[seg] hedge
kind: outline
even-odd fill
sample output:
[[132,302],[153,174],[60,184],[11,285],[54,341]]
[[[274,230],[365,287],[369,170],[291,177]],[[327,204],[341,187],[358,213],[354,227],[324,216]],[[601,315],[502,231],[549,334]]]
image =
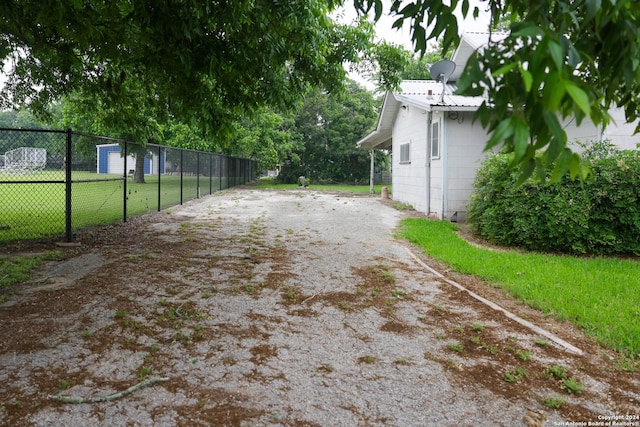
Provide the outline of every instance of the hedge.
[[477,174],[474,184],[474,191],[469,208],[469,222],[479,235],[492,243],[546,252],[604,255],[617,254],[629,254],[640,255],[640,150],[617,150],[602,141],[594,144],[583,153],[583,158],[590,163],[591,174],[585,181],[573,180],[567,176],[555,184],[531,179],[520,186],[516,185],[518,172],[509,167],[511,156],[502,154],[491,155],[483,163]]

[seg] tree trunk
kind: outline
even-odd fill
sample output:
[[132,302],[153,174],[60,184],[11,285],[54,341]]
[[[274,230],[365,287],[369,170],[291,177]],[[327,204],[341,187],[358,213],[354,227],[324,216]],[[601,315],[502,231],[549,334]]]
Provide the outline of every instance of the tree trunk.
[[145,156],[144,152],[139,152],[135,154],[135,164],[134,179],[134,183],[145,183],[144,170],[144,160]]

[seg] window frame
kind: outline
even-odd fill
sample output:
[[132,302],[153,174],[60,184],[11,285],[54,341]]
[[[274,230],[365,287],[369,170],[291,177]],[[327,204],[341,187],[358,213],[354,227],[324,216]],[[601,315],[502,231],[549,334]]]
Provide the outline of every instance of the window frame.
[[431,133],[431,159],[440,159],[440,122],[435,120],[432,124]]
[[402,164],[410,164],[411,162],[411,141],[409,140],[404,142],[399,146],[400,150],[400,159],[399,163]]

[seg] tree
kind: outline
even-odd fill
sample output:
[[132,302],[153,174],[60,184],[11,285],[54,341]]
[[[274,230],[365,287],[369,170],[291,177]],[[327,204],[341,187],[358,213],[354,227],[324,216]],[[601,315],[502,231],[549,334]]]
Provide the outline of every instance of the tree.
[[237,128],[234,134],[234,142],[226,151],[229,155],[244,156],[259,160],[259,166],[261,170],[274,169],[285,159],[289,158],[295,147],[295,142],[293,138],[293,119],[291,114],[281,114],[269,109],[264,108],[250,118],[244,118],[237,122]]
[[[587,119],[598,125],[606,125],[611,120],[607,110],[616,106],[624,108],[627,121],[634,122],[638,117],[640,85],[640,35],[639,31],[640,9],[634,0],[542,0],[535,2],[527,0],[487,0],[487,7],[494,23],[510,22],[508,37],[499,43],[491,42],[487,48],[471,57],[459,82],[459,93],[469,95],[486,95],[487,99],[478,112],[478,117],[485,128],[492,132],[487,148],[503,144],[505,151],[515,153],[512,165],[520,165],[523,180],[535,171],[542,177],[544,169],[553,165],[552,181],[559,180],[568,170],[572,176],[584,176],[587,172],[578,156],[566,147],[567,138],[558,118],[574,115],[578,124]],[[393,26],[401,26],[406,19],[410,22],[413,40],[418,51],[424,53],[429,40],[441,38],[444,50],[459,43],[458,10],[465,17],[479,15],[479,7],[471,7],[469,0],[453,1],[393,0],[389,11],[398,18]],[[380,0],[354,0],[355,7],[363,13],[374,11],[377,20],[382,14],[384,2]],[[544,150],[544,156],[535,157],[537,150]]]
[[[368,180],[370,163],[369,154],[356,146],[356,142],[370,132],[375,125],[377,116],[374,99],[371,93],[355,82],[350,81],[346,92],[331,94],[317,89],[307,97],[302,107],[295,115],[294,141],[298,141],[297,148],[293,150],[282,168],[281,178],[286,182],[296,182],[299,176],[303,175],[315,181],[328,182],[353,183]],[[385,159],[383,153],[377,153],[379,164],[385,164]]]
[[441,40],[437,45],[437,46],[429,48],[423,55],[415,55],[411,56],[409,61],[400,74],[400,78],[403,80],[425,80],[432,79],[429,68],[435,63],[443,59],[451,57],[453,50],[451,49],[444,51]]
[[[145,142],[157,135],[159,123],[172,119],[200,128],[204,135],[229,141],[235,120],[258,111],[265,106],[283,110],[294,108],[310,87],[321,86],[330,91],[341,90],[346,74],[343,63],[360,61],[364,52],[373,46],[373,27],[364,19],[352,26],[336,24],[327,16],[340,2],[332,0],[241,0],[214,2],[197,2],[181,0],[115,0],[107,2],[99,0],[8,0],[0,3],[0,58],[14,65],[0,94],[0,106],[28,105],[33,111],[44,114],[48,105],[64,96],[74,94],[87,101],[82,105],[90,110],[95,106],[101,113],[95,118],[110,128],[123,128],[135,133],[138,141]],[[393,73],[393,62],[387,68]]]

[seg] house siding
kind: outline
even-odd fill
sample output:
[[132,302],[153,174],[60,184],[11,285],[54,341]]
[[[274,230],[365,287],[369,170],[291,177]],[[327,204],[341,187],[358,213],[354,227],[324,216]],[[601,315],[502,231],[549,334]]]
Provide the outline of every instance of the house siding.
[[473,190],[473,184],[477,171],[486,155],[484,148],[489,138],[486,132],[478,122],[473,123],[473,112],[458,112],[457,115],[447,115],[447,139],[447,188],[446,192],[447,196],[444,217],[449,218],[454,212],[458,212],[458,221],[466,219],[467,206]]
[[[415,107],[410,107],[406,109],[400,109],[393,128],[393,160],[392,169],[393,197],[394,201],[410,204],[417,210],[424,212],[426,208],[425,176],[426,146],[426,116],[425,111]],[[410,141],[410,163],[400,163],[400,145]]]
[[444,203],[444,166],[447,153],[447,141],[449,137],[444,124],[443,113],[435,111],[432,115],[432,124],[439,124],[439,140],[440,146],[439,153],[439,157],[435,158],[431,158],[430,177],[431,188],[430,192],[429,214],[432,214],[442,219]]
[[631,123],[626,122],[625,114],[623,109],[619,108],[610,111],[613,120],[609,125],[604,132],[603,139],[609,140],[609,141],[620,149],[627,150],[633,150],[638,149],[637,143],[638,145],[640,142],[640,135],[634,134],[638,121]]

